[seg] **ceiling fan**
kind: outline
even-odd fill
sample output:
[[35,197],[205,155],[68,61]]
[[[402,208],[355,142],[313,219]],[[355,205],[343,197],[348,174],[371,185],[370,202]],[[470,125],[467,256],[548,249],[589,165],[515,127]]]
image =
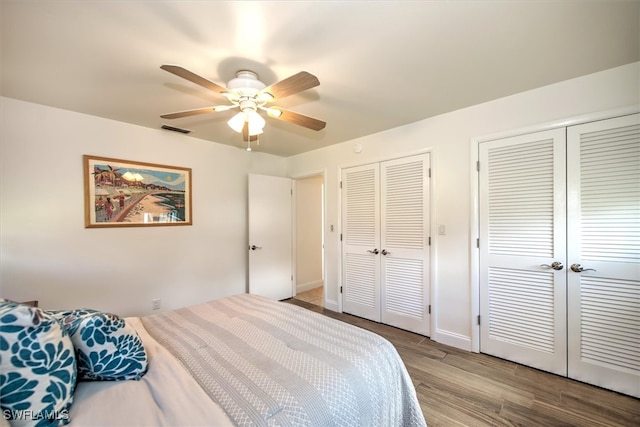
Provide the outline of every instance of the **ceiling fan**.
[[165,114],[160,117],[167,119],[173,119],[214,112],[221,112],[237,108],[241,111],[228,121],[228,125],[237,132],[242,133],[245,141],[257,141],[257,135],[262,133],[265,121],[259,113],[260,110],[266,112],[267,116],[317,131],[321,130],[326,126],[326,122],[275,106],[268,106],[268,104],[319,85],[319,79],[305,70],[269,86],[260,81],[257,74],[248,70],[241,70],[236,73],[236,77],[228,82],[225,88],[178,65],[161,65],[162,69],[222,95],[231,103]]

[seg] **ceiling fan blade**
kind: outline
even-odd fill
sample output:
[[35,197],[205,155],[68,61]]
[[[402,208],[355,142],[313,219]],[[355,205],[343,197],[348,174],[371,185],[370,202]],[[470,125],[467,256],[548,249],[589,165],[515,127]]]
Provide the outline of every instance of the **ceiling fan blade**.
[[278,116],[270,114],[268,115],[273,118],[291,123],[311,129],[317,131],[321,130],[326,127],[326,122],[313,118],[297,113],[277,107],[272,107],[272,110],[277,110],[282,113]]
[[214,107],[204,107],[206,108],[201,108],[172,113],[164,114],[159,117],[169,119],[173,119],[191,116],[201,114],[208,113],[216,111]]
[[220,105],[189,110],[161,115],[162,118],[171,119],[186,117],[201,114],[213,112],[221,112],[229,110],[238,107],[237,103],[236,105]]
[[248,122],[246,121],[245,120],[244,125],[242,130],[243,140],[245,141],[254,142],[258,140],[258,135],[251,135],[251,137],[248,133]]
[[276,99],[280,99],[297,93],[314,87],[319,85],[320,83],[317,77],[305,71],[303,71],[273,84],[267,87],[260,92],[265,93],[269,93]]
[[182,67],[177,65],[166,65],[166,64],[159,67],[162,69],[206,88],[218,93],[223,93],[228,92],[227,88],[223,87]]

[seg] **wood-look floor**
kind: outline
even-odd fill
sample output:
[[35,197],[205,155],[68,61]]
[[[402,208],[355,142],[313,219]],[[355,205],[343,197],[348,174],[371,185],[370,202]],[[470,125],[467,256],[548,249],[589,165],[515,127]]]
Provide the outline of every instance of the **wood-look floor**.
[[468,352],[434,342],[426,337],[350,315],[334,312],[300,299],[295,298],[286,301],[372,331],[384,337],[393,343],[402,358],[413,381],[427,423],[430,427],[445,426],[606,426],[640,426],[640,400],[487,355]]

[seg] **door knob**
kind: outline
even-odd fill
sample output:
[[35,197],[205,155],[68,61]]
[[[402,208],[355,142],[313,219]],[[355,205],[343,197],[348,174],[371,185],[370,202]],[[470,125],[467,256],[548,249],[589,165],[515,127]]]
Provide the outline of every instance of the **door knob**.
[[261,249],[263,248],[255,245],[252,245],[248,248],[251,250]]
[[367,252],[374,254],[376,254],[376,256],[379,252],[377,248],[373,249],[375,250],[367,250]]
[[579,264],[576,263],[571,265],[570,268],[573,272],[577,272],[592,271],[596,271],[595,269],[589,268],[584,268]]
[[386,255],[385,256],[390,254],[391,253],[385,250],[387,249],[383,249],[381,252],[382,255]]
[[551,265],[546,264],[542,264],[539,266],[544,267],[551,268],[555,270],[562,270],[564,266],[563,265],[561,262],[555,261],[551,263]]

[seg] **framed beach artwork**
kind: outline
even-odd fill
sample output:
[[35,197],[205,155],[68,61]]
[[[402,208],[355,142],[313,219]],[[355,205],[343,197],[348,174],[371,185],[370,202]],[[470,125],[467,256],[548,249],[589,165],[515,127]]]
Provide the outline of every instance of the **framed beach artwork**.
[[191,169],[187,168],[84,155],[85,221],[85,228],[141,226],[159,226],[192,225],[191,204]]

